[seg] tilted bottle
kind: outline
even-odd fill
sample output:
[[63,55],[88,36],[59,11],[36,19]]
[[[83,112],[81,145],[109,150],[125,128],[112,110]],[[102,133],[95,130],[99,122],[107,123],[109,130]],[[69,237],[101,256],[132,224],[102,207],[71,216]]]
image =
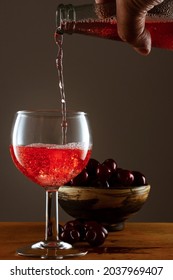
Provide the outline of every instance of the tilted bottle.
[[[90,4],[75,6],[71,4],[67,5],[60,4],[57,9],[56,18],[57,32],[62,33],[60,34],[66,33],[71,34],[75,33],[94,36],[103,38],[116,40],[121,41],[117,31],[116,12],[116,2],[110,2],[103,4],[96,4],[94,3]],[[146,27],[149,31],[151,35],[152,41],[152,46],[162,48],[173,50],[173,0],[165,0],[161,3],[148,12],[146,19]]]

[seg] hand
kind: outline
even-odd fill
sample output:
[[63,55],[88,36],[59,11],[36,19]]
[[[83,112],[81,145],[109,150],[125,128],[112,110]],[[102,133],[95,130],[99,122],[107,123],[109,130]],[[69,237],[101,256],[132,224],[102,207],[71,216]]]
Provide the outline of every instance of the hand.
[[116,1],[116,7],[117,25],[118,33],[121,39],[126,42],[130,43],[136,51],[143,55],[147,55],[150,53],[151,49],[151,37],[149,32],[145,27],[145,19],[147,12],[155,6],[164,1],[162,0],[96,0],[96,3],[104,3],[114,1]]

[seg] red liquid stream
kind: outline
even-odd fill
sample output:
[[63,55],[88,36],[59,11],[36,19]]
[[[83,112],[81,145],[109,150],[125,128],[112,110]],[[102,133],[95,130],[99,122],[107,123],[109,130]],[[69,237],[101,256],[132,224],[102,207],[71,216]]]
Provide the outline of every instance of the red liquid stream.
[[62,147],[46,145],[38,146],[38,144],[34,145],[30,146],[10,146],[10,152],[15,165],[22,173],[36,183],[44,187],[49,187],[56,188],[65,184],[80,173],[86,165],[90,157],[91,151],[78,146],[77,144],[70,148],[67,144]]
[[59,86],[61,102],[62,124],[61,122],[62,130],[62,144],[66,144],[67,124],[66,115],[67,111],[66,104],[66,98],[64,85],[63,66],[63,35],[59,34],[56,32],[55,31],[54,38],[55,36],[55,41],[58,47],[58,51],[56,61],[56,65],[58,73],[59,85]]
[[[73,22],[67,22],[62,24],[62,30],[68,31],[73,30],[74,33],[89,35],[103,38],[121,41],[121,40],[118,35],[117,30],[117,23],[115,19],[106,19],[104,20],[89,20]],[[146,27],[149,31],[151,35],[152,41],[152,46],[155,47],[163,48],[173,50],[173,20],[168,20],[156,18],[151,18],[146,20]]]

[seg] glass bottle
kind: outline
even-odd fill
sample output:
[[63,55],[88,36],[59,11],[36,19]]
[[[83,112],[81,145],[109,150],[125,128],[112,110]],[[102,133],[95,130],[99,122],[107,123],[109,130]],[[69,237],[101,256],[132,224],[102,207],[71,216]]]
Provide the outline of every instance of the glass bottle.
[[[62,34],[65,33],[71,34],[76,33],[85,35],[89,35],[99,37],[107,39],[111,39],[121,41],[120,37],[118,35],[116,25],[117,25],[116,18],[116,2],[110,2],[102,4],[96,4],[93,2],[92,4],[78,5],[71,5],[73,4],[66,5],[60,4],[57,9],[56,16],[56,20],[57,32]],[[156,6],[148,12],[146,19],[146,27],[150,32],[152,39],[152,46],[162,48],[173,50],[173,0],[163,0],[165,1]]]

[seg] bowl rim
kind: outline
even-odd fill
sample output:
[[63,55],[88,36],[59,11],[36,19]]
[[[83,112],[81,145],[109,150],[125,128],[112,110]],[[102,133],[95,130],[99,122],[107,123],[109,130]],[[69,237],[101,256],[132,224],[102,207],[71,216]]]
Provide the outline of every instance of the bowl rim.
[[135,191],[140,190],[138,191],[146,190],[150,191],[151,187],[151,185],[149,184],[145,185],[139,186],[133,186],[125,187],[125,186],[113,188],[98,187],[86,186],[70,186],[64,185],[66,186],[61,186],[58,191],[60,191],[64,189],[69,189],[78,190],[76,189],[83,190],[87,190],[92,191],[90,190],[99,191],[99,190],[110,192],[116,192],[116,191],[118,192],[122,190],[122,191],[126,191],[127,190],[132,192]]

